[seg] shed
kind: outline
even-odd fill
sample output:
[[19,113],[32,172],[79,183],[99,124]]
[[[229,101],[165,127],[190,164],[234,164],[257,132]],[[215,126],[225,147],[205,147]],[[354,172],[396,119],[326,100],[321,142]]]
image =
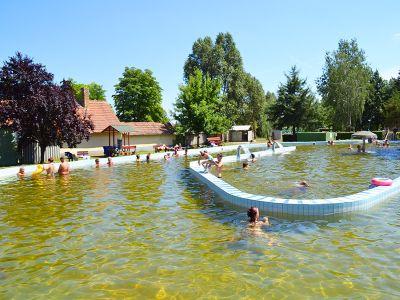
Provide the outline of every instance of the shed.
[[232,142],[249,142],[253,140],[254,138],[253,132],[251,129],[251,125],[234,125],[229,131],[229,141]]

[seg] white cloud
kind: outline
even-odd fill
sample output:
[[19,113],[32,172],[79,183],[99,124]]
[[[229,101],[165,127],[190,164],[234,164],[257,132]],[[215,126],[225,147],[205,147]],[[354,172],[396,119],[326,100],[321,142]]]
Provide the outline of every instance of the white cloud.
[[394,67],[380,71],[380,74],[382,78],[388,80],[392,78],[396,78],[398,75],[399,74],[400,66],[396,67]]
[[395,33],[393,35],[393,39],[396,40],[400,40],[400,32]]

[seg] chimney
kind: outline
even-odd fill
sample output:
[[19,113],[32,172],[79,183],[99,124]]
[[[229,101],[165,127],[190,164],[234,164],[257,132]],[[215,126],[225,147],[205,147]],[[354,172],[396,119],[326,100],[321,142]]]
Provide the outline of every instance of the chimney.
[[82,90],[82,100],[79,101],[79,104],[84,107],[87,107],[89,100],[89,89],[85,87],[84,87],[80,90]]

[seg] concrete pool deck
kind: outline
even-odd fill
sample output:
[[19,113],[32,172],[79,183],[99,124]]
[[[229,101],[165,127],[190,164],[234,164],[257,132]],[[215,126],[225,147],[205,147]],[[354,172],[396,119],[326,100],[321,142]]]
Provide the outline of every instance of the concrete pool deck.
[[[235,205],[247,208],[251,206],[256,206],[262,211],[277,216],[293,215],[310,217],[315,216],[325,216],[341,214],[367,209],[396,194],[400,193],[400,177],[394,179],[392,186],[383,186],[370,189],[354,194],[342,197],[322,199],[286,199],[261,195],[256,195],[241,191],[228,183],[210,173],[204,173],[203,167],[199,166],[197,162],[190,162],[190,171],[197,179],[206,185],[223,199]],[[293,151],[293,147],[277,148],[274,153],[271,149],[253,153],[258,157],[288,152]],[[236,155],[222,158],[225,163],[236,161]]]

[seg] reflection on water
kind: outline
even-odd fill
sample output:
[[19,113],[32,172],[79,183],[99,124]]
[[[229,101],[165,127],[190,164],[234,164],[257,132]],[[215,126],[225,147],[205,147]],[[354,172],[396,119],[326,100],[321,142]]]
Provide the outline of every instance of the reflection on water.
[[[287,198],[302,198],[309,199],[337,197],[359,192],[368,189],[372,177],[386,177],[395,178],[400,176],[400,154],[396,160],[391,152],[400,153],[397,149],[374,149],[375,153],[365,154],[358,154],[354,152],[349,152],[345,146],[299,146],[296,151],[280,155],[265,157],[251,164],[248,170],[243,170],[238,162],[224,166],[223,177],[225,181],[242,190],[250,193]],[[305,190],[299,187],[298,182],[305,179],[311,186]]]
[[[266,295],[274,300],[289,296],[338,297],[375,297],[392,298],[400,296],[399,280],[400,230],[399,198],[387,201],[378,207],[362,214],[313,221],[296,219],[271,219],[272,226],[262,231],[249,230],[246,225],[246,212],[224,202],[190,176],[182,159],[159,163],[123,165],[110,168],[77,170],[67,178],[24,180],[0,186],[0,299],[48,298],[52,299],[67,298],[176,298],[245,297],[254,298]],[[317,159],[301,164],[301,171],[306,175],[311,163],[318,164]],[[280,163],[289,166],[286,156],[275,156]],[[320,161],[329,168],[332,161]]]

